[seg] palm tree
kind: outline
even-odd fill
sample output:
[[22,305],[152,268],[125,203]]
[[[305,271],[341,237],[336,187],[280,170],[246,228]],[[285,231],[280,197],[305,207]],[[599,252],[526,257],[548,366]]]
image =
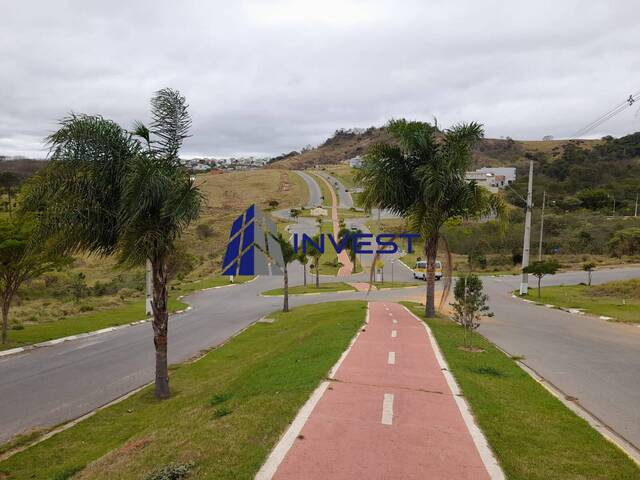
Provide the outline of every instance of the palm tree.
[[308,263],[309,259],[307,254],[303,253],[301,249],[300,249],[298,253],[297,260],[300,262],[303,267],[303,286],[307,287],[307,271],[306,267]]
[[[483,137],[483,128],[479,123],[458,124],[440,134],[436,128],[426,123],[401,119],[389,121],[387,129],[395,141],[391,143],[380,143],[370,147],[356,180],[365,186],[361,198],[364,207],[369,210],[373,207],[390,210],[406,219],[410,228],[421,234],[425,242],[424,252],[427,260],[427,278],[425,311],[426,317],[433,317],[435,313],[434,291],[435,287],[435,265],[441,228],[448,219],[458,216],[468,217],[481,214],[494,213],[504,220],[508,213],[505,202],[498,196],[472,182],[465,181],[465,172],[471,167],[473,146]],[[445,288],[443,301],[449,291]]]
[[361,234],[363,232],[359,229],[355,228],[354,229],[342,228],[339,232],[338,236],[340,244],[342,244],[345,237],[347,238],[344,242],[344,248],[348,251],[349,258],[352,264],[352,272],[350,273],[355,273],[356,269],[357,255],[357,243],[355,235]]
[[[320,261],[322,254],[319,249],[315,248],[315,246],[310,243],[306,245],[306,255],[313,258],[313,262],[312,266],[315,267],[315,277],[316,288],[320,287],[319,273]],[[317,234],[311,239],[314,244],[320,245],[320,234]]]
[[155,93],[151,101],[152,122],[149,128],[137,123],[134,135],[113,122],[100,116],[72,115],[62,120],[60,129],[49,137],[50,161],[47,167],[34,177],[26,189],[22,208],[36,213],[40,220],[36,236],[50,241],[63,253],[89,252],[101,255],[116,255],[120,263],[127,266],[138,266],[150,261],[152,274],[152,309],[156,367],[155,376],[155,396],[162,400],[170,395],[167,361],[168,321],[168,289],[169,275],[167,264],[176,247],[176,241],[189,224],[198,217],[204,199],[187,171],[179,162],[178,152],[191,124],[185,99],[176,90],[164,89]]
[[289,312],[288,291],[288,265],[297,259],[298,255],[289,241],[279,232],[277,237],[275,237],[281,248],[282,252],[283,263],[284,295],[283,312]]

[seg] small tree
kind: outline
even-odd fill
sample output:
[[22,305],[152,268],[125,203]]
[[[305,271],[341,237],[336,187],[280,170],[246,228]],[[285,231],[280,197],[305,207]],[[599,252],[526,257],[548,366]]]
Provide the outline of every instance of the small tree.
[[290,210],[290,217],[296,220],[297,223],[300,214],[300,210],[293,208],[291,209]]
[[289,312],[288,291],[288,264],[292,263],[298,257],[293,247],[289,241],[281,234],[283,233],[278,233],[278,237],[275,237],[281,247],[283,260],[284,264],[283,267],[284,293],[283,312]]
[[587,272],[587,277],[588,283],[587,281],[588,286],[591,286],[592,280],[592,273],[595,269],[596,265],[592,262],[588,262],[583,264],[583,271]]
[[542,296],[541,295],[541,282],[542,278],[546,275],[552,275],[556,273],[560,266],[558,262],[554,260],[548,261],[537,261],[528,266],[523,269],[523,272],[534,275],[538,280],[538,297]]
[[472,332],[479,327],[481,318],[485,316],[489,317],[494,315],[490,311],[487,305],[488,297],[483,291],[483,286],[482,282],[478,276],[470,273],[468,276],[458,278],[454,290],[454,294],[455,302],[451,304],[454,312],[452,318],[462,326],[464,330],[464,348],[472,348]]
[[363,232],[359,229],[350,229],[344,228],[339,231],[339,242],[344,245],[344,247],[347,251],[350,260],[352,264],[352,272],[350,273],[355,273],[356,269],[357,253],[357,239],[358,238],[354,237]]
[[5,344],[8,340],[8,328],[10,307],[15,294],[24,282],[39,276],[58,267],[67,262],[67,258],[51,254],[39,245],[32,244],[29,240],[31,236],[32,224],[21,218],[15,221],[7,220],[0,221],[0,296],[2,304],[2,343]]
[[277,200],[273,199],[272,199],[268,201],[268,204],[270,209],[274,209],[278,207],[279,203]]
[[[313,259],[312,267],[315,267],[316,274],[315,284],[316,282],[316,288],[320,287],[319,275],[320,259],[322,254],[315,246],[311,244],[307,244],[306,249],[306,254]],[[319,245],[320,241],[320,235],[316,235],[311,239],[314,243]]]
[[307,265],[309,261],[309,256],[301,251],[303,250],[299,250],[297,258],[298,262],[299,261],[303,268],[303,284],[306,288],[307,284]]

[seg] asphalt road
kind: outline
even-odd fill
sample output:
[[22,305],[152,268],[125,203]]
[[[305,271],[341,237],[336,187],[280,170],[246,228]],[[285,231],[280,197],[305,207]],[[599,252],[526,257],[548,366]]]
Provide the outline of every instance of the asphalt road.
[[[594,317],[579,315],[526,303],[519,299],[512,298],[511,292],[519,288],[520,276],[487,278],[483,279],[495,317],[483,321],[479,332],[511,354],[524,356],[524,362],[567,395],[578,399],[579,404],[636,447],[640,447],[640,327],[610,322]],[[625,268],[594,272],[594,283],[598,283],[640,277],[640,268]],[[577,284],[586,280],[584,271],[558,274],[544,279],[542,285]],[[535,301],[536,289],[530,289],[530,298]]]
[[329,181],[336,191],[338,196],[338,207],[348,209],[354,207],[353,199],[344,184],[340,180],[324,171],[318,171],[317,173],[322,176]]
[[[598,417],[612,429],[637,447],[640,443],[640,328],[562,312],[525,303],[511,297],[511,292],[519,286],[519,277],[485,277],[484,282],[496,317],[483,322],[479,332],[513,355],[523,355],[527,364]],[[0,442],[31,428],[51,426],[80,416],[152,380],[154,357],[151,325],[145,324],[0,358]],[[171,317],[169,332],[170,363],[183,361],[203,350],[219,344],[261,317],[281,307],[281,297],[259,297],[260,292],[281,286],[282,277],[260,277],[247,284],[195,293],[186,299],[194,309]],[[425,289],[421,287],[364,294],[356,292],[290,297],[291,306],[337,300],[358,299],[397,300],[422,296]],[[640,277],[640,268],[595,271],[593,283]],[[584,280],[584,272],[561,274],[545,279],[545,284],[576,284]],[[310,201],[320,197],[317,183],[301,172],[310,189]],[[299,264],[291,266],[291,285],[302,283],[302,271]],[[412,273],[396,262],[395,280],[409,280]],[[293,229],[313,228],[305,220]],[[352,280],[364,280],[369,275],[362,273]],[[390,261],[385,259],[387,276]]]
[[319,186],[313,178],[308,174],[304,172],[300,171],[295,171],[295,173],[302,177],[306,184],[309,192],[309,199],[306,207],[314,208],[322,204],[321,196],[322,197],[321,191]]

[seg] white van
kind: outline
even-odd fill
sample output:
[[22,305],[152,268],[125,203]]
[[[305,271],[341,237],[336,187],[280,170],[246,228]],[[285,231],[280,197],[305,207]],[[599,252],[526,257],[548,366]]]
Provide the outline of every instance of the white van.
[[[427,262],[423,260],[417,262],[414,268],[413,273],[414,278],[417,279],[426,280],[426,276]],[[442,263],[436,259],[435,268],[435,279],[439,281],[442,277]]]

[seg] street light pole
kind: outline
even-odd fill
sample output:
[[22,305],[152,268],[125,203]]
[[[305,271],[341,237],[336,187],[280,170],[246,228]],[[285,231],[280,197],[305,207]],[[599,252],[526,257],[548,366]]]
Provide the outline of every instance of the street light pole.
[[544,223],[544,215],[546,200],[546,192],[547,191],[543,192],[543,200],[541,214],[540,235],[539,244],[538,261],[542,261],[542,245],[543,241]]
[[[527,201],[526,210],[524,236],[522,266],[523,270],[529,265],[530,242],[531,226],[532,195],[533,183],[533,161],[530,160]],[[528,291],[528,274],[523,271],[521,281],[520,290],[520,295],[527,295]]]

